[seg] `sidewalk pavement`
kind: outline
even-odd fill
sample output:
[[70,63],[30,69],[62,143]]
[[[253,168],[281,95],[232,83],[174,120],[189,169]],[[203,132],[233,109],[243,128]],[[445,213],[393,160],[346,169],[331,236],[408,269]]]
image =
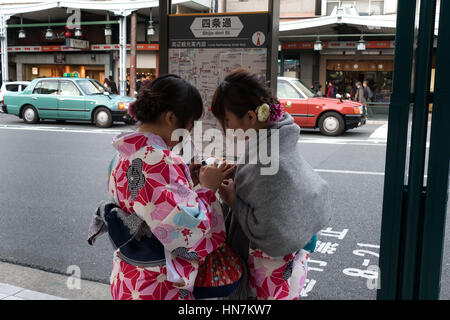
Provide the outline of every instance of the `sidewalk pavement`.
[[111,300],[110,286],[106,284],[92,281],[80,280],[80,284],[79,289],[70,289],[67,285],[70,275],[57,274],[27,267],[3,262],[0,262],[0,300]]

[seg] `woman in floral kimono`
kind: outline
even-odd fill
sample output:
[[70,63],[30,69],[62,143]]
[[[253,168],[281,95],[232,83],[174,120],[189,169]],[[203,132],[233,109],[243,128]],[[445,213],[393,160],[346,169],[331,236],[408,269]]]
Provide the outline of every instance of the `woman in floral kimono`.
[[118,206],[127,214],[135,214],[146,223],[153,236],[158,239],[154,243],[161,245],[160,252],[155,247],[157,258],[153,264],[142,266],[133,264],[121,256],[121,249],[115,250],[111,280],[112,299],[183,300],[193,299],[192,292],[199,265],[207,255],[220,246],[225,241],[225,230],[221,207],[214,193],[233,168],[227,165],[202,167],[199,174],[200,189],[193,190],[194,185],[189,167],[170,149],[180,142],[171,140],[172,131],[181,128],[190,130],[194,121],[201,117],[203,110],[202,101],[198,91],[188,83],[176,75],[166,75],[156,79],[148,86],[141,90],[130,112],[141,124],[136,132],[120,134],[113,139],[113,146],[117,149],[118,153],[111,163],[108,181],[108,192]]

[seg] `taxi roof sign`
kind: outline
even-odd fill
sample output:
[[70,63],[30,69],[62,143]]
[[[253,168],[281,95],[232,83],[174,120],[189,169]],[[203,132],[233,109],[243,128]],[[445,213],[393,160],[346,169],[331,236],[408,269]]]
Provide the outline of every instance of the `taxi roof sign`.
[[64,72],[63,77],[79,77],[79,74],[76,72],[72,72],[74,73],[65,73]]

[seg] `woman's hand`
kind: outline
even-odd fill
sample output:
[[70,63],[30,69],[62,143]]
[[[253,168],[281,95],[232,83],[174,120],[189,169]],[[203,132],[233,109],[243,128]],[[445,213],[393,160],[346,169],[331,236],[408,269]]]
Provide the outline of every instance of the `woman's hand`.
[[234,176],[235,171],[237,167],[235,164],[229,164],[225,162],[224,161],[225,165],[223,168],[223,170],[225,173],[224,179],[232,179]]
[[197,185],[199,184],[199,171],[201,167],[201,164],[191,163],[189,166],[189,167],[191,178],[195,187]]
[[225,162],[223,162],[219,167],[216,162],[212,165],[207,166],[203,166],[200,168],[199,177],[200,184],[204,187],[211,189],[215,192],[220,186],[223,180],[228,176],[233,173],[235,169],[235,165],[230,165]]
[[233,202],[235,197],[236,192],[235,189],[235,184],[233,180],[231,179],[227,179],[222,182],[222,183],[219,189],[219,194],[223,201],[231,208]]

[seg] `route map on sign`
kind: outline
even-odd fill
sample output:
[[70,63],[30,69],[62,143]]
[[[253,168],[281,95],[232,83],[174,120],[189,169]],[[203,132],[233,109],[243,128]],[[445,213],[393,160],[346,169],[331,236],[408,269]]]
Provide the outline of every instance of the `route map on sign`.
[[210,111],[212,98],[216,89],[228,73],[234,69],[242,67],[248,69],[254,73],[261,74],[265,79],[266,71],[267,50],[264,48],[259,49],[247,48],[219,48],[215,49],[209,48],[171,48],[169,51],[169,73],[177,74],[182,78],[188,81],[198,89],[201,95],[205,109],[203,120],[204,130],[208,127],[219,128],[219,124]]

